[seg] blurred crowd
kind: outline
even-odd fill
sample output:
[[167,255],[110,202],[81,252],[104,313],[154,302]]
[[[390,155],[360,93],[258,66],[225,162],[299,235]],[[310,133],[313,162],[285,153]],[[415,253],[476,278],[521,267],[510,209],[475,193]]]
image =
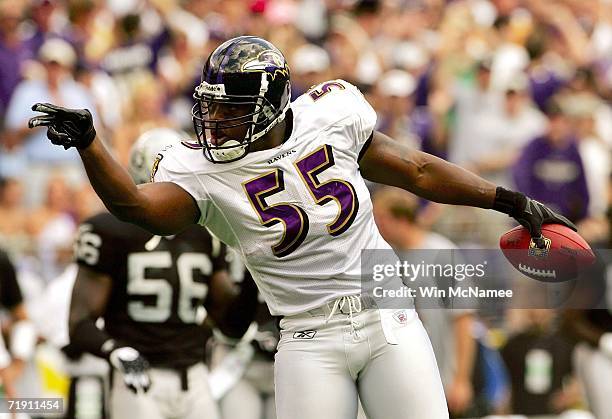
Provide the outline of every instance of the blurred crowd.
[[[193,132],[190,113],[193,92],[206,56],[222,42],[236,35],[251,34],[269,39],[285,54],[291,68],[294,99],[322,80],[342,78],[360,87],[378,114],[378,130],[408,144],[473,170],[494,183],[521,191],[561,212],[579,226],[579,231],[592,246],[609,247],[612,140],[612,1],[606,0],[94,0],[0,0],[0,246],[9,253],[18,272],[26,302],[43,292],[72,261],[72,242],[79,222],[101,208],[85,177],[77,152],[54,147],[45,137],[45,129],[26,129],[34,102],[50,102],[67,107],[91,109],[98,132],[122,163],[127,163],[130,147],[143,132],[156,127],[169,127]],[[508,218],[477,209],[449,208],[419,201],[407,211],[419,228],[437,233],[460,246],[495,248],[499,235],[512,226]],[[477,320],[486,335],[501,330],[494,346],[500,346],[509,335],[536,327],[555,328],[556,314],[514,313],[493,322]],[[555,410],[580,403],[579,398],[557,396]]]

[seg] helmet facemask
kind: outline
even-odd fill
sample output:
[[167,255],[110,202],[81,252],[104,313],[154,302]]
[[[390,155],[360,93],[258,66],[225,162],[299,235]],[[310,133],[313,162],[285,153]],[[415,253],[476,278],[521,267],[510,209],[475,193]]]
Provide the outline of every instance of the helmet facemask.
[[[192,109],[192,117],[197,138],[203,149],[205,157],[213,163],[229,163],[240,159],[246,155],[250,150],[252,143],[265,135],[277,124],[282,121],[289,106],[289,101],[283,109],[278,109],[267,99],[268,82],[266,74],[261,73],[261,83],[258,95],[246,95],[226,94],[224,84],[210,84],[204,81],[195,89],[194,98],[196,102]],[[246,126],[246,132],[243,138],[230,138],[220,144],[215,141],[222,138],[226,130]],[[215,106],[227,107],[225,114],[232,114],[232,107],[236,108],[235,113],[239,115],[212,119],[209,111]],[[249,108],[246,112],[245,107]]]

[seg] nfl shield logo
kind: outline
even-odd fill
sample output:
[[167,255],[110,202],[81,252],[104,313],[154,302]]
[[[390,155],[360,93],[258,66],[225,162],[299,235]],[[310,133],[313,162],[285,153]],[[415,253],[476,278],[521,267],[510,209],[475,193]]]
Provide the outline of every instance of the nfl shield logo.
[[397,311],[393,314],[393,318],[400,324],[404,325],[407,323],[408,317],[405,311],[403,310],[399,310],[401,311]]
[[548,256],[551,245],[551,239],[547,238],[548,237],[543,237],[545,245],[543,249],[538,248],[536,244],[532,239],[529,244],[528,255],[535,258],[540,259],[544,259]]

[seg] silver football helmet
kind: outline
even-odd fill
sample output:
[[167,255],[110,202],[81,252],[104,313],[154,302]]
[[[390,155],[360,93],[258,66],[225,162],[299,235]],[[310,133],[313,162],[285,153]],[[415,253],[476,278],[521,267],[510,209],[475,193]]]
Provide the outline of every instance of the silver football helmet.
[[131,148],[128,169],[131,176],[136,184],[147,183],[151,181],[151,177],[152,169],[158,154],[164,147],[170,144],[179,144],[181,140],[185,140],[189,138],[188,133],[167,128],[155,128],[145,132],[139,137]]

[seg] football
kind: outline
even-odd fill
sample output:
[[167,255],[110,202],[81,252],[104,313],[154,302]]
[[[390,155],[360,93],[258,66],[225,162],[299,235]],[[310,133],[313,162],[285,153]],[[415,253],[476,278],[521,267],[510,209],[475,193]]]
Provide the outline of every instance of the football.
[[545,240],[546,247],[542,249],[537,248],[531,238],[528,230],[522,226],[514,228],[502,235],[500,239],[500,247],[508,260],[519,272],[533,279],[546,282],[560,282],[575,279],[583,269],[594,263],[596,257],[587,242],[577,233],[565,226],[558,224],[544,224],[542,228],[542,234]]

